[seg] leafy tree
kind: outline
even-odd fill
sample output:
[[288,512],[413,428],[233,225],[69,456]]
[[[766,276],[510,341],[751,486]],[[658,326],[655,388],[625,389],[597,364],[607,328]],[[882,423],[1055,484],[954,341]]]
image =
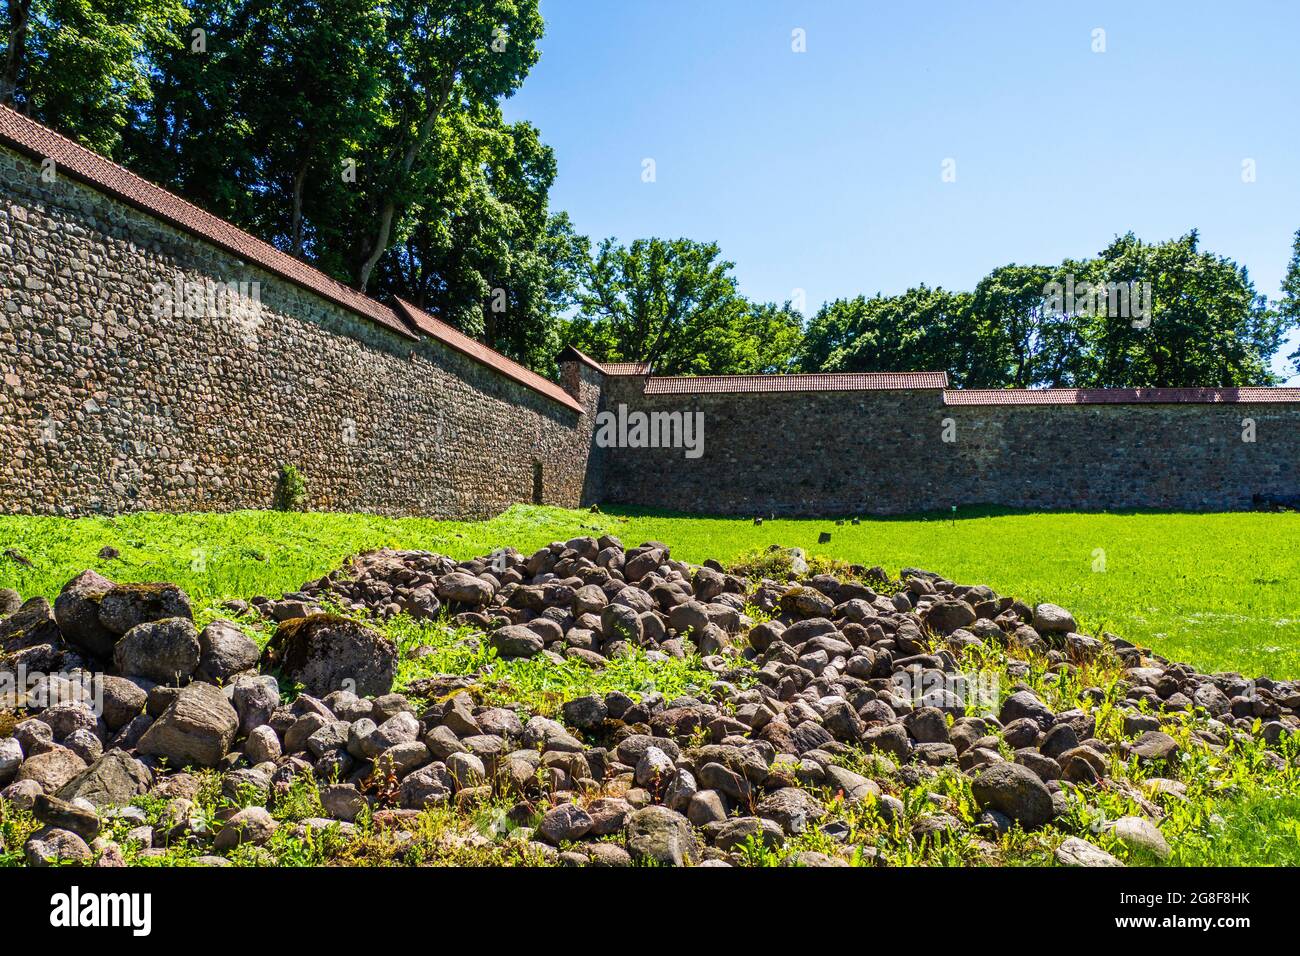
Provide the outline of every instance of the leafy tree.
[[754,306],[739,293],[730,262],[722,259],[718,244],[687,240],[639,239],[624,247],[607,238],[583,264],[576,314],[567,331],[567,341],[603,361],[652,361],[659,374],[738,374],[785,369],[799,334],[800,316],[787,306]]
[[148,99],[151,92],[144,53],[148,48],[179,44],[178,24],[185,18],[180,0],[7,0],[0,10],[0,39],[4,44],[0,59],[0,104],[13,106],[45,124],[65,132],[92,149],[111,155],[130,120],[131,105]]
[[365,292],[373,271],[401,227],[403,216],[422,199],[435,172],[446,167],[430,160],[431,147],[447,130],[446,113],[458,104],[467,109],[513,94],[535,62],[543,24],[536,0],[394,0],[385,6],[388,22],[387,48],[395,53],[383,62],[384,100],[381,121],[368,131],[365,174],[359,181],[363,198],[348,226],[355,286]]
[[1158,244],[1144,244],[1130,233],[1118,238],[1095,259],[1081,265],[1081,275],[1095,288],[1130,288],[1130,300],[1145,286],[1150,289],[1149,315],[1138,315],[1136,309],[1096,308],[1083,317],[1081,384],[1091,387],[1192,386],[1235,386],[1275,384],[1268,365],[1284,339],[1285,323],[1256,291],[1246,269],[1226,258],[1201,251],[1195,229],[1183,237]]
[[970,294],[918,287],[900,295],[842,300],[826,304],[810,324],[799,359],[804,371],[946,370],[955,385],[966,387],[1114,387],[1272,384],[1268,363],[1280,347],[1289,321],[1257,295],[1245,269],[1228,259],[1202,252],[1195,231],[1166,243],[1144,244],[1131,234],[1119,237],[1094,259],[1064,262],[1058,267],[1008,265],[992,271]]
[[962,378],[966,369],[965,344],[969,339],[970,296],[923,285],[896,296],[857,297],[851,300],[841,299],[824,304],[809,324],[798,360],[801,371],[860,372],[880,372],[914,370],[947,370],[956,382]]
[[[1300,230],[1297,230],[1293,240],[1292,253],[1282,285],[1283,297],[1278,305],[1278,313],[1288,328],[1295,329],[1300,328]],[[1300,347],[1289,357],[1298,373],[1300,373]]]
[[495,105],[467,114],[457,110],[451,114],[461,130],[445,140],[447,170],[411,217],[413,223],[378,266],[375,293],[392,293],[438,314],[441,318],[503,352],[536,367],[547,367],[558,350],[561,315],[575,294],[578,267],[588,242],[575,234],[567,216],[549,213],[548,194],[556,172],[554,156],[531,123],[504,124]]
[[1043,367],[1044,344],[1066,340],[1068,332],[1044,303],[1044,290],[1053,277],[1053,271],[1046,267],[1011,265],[996,269],[977,284],[970,305],[970,321],[962,323],[960,338],[966,350],[967,365],[962,383],[973,388],[1029,387],[1042,381],[1046,371]]

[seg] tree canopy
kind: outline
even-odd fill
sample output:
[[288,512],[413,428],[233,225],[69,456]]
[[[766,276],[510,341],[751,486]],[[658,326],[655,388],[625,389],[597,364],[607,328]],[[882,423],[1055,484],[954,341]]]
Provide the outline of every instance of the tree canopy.
[[1248,385],[1273,383],[1270,365],[1290,329],[1300,328],[1300,231],[1296,235],[1281,299],[1270,305],[1235,261],[1201,250],[1197,232],[1151,244],[1125,233],[1094,257],[1048,265],[1006,265],[993,270],[969,292],[921,285],[894,295],[860,295],[825,303],[808,321],[787,303],[753,303],[740,292],[733,266],[715,242],[651,237],[591,244],[548,199],[557,171],[555,155],[534,125],[505,121],[500,104],[520,87],[538,59],[543,23],[537,0],[5,0],[0,9],[0,99],[341,280],[382,299],[399,295],[535,369],[553,373],[553,356],[567,342],[605,361],[653,360],[662,374],[940,370],[965,387]]
[[802,371],[944,370],[956,386],[979,388],[1044,387],[1242,386],[1276,384],[1269,365],[1298,316],[1272,307],[1256,291],[1246,270],[1228,259],[1200,250],[1196,231],[1177,239],[1148,245],[1129,233],[1116,239],[1094,259],[1068,260],[1055,267],[1009,265],[995,269],[968,294],[921,286],[897,295],[835,300],[823,306],[809,324],[798,358]]
[[801,331],[800,316],[788,306],[754,305],[739,293],[731,262],[722,259],[718,244],[654,238],[636,240],[625,247],[608,238],[581,262],[576,316],[569,325],[566,340],[601,361],[651,361],[659,374],[709,374],[788,371]]

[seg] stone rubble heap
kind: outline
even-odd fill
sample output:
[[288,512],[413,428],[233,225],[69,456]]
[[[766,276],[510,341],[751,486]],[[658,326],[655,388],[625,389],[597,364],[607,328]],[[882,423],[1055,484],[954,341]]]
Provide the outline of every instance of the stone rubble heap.
[[[0,591],[0,673],[47,674],[0,707],[19,716],[0,744],[0,798],[43,822],[24,847],[27,862],[121,863],[122,849],[104,835],[110,822],[126,817],[147,856],[184,841],[202,848],[201,861],[220,865],[233,847],[266,844],[281,826],[264,805],[235,810],[234,797],[255,793],[268,806],[302,774],[316,779],[326,816],[296,827],[337,826],[348,836],[363,813],[397,834],[423,808],[441,804],[469,808],[494,795],[510,798],[516,839],[547,859],[566,864],[735,864],[754,841],[773,848],[812,828],[822,829],[838,852],[798,852],[789,862],[817,866],[878,857],[873,847],[855,847],[837,809],[868,803],[885,822],[904,820],[904,804],[893,794],[950,765],[969,776],[980,817],[972,827],[941,806],[908,819],[913,840],[943,841],[965,831],[984,841],[1013,827],[1050,828],[1076,786],[1116,787],[1144,810],[1111,825],[1119,840],[1162,856],[1170,852],[1151,793],[1110,775],[1118,757],[1152,764],[1162,772],[1146,785],[1177,795],[1178,739],[1162,731],[1158,712],[1191,712],[1193,746],[1217,749],[1258,732],[1281,765],[1281,741],[1300,728],[1300,684],[1202,673],[1113,638],[1080,635],[1070,612],[1048,603],[1034,606],[912,568],[892,582],[878,569],[810,575],[797,552],[790,557],[796,580],[748,582],[711,561],[700,567],[673,559],[662,542],[629,548],[607,535],[555,543],[526,556],[509,549],[463,563],[429,552],[374,551],[284,597],[228,604],[231,615],[258,614],[276,629],[264,652],[231,620],[196,628],[188,597],[172,584],[116,584],[90,570],[69,581],[53,604]],[[400,652],[380,631],[329,608],[380,618],[442,616],[480,631],[500,658],[576,659],[598,669],[638,648],[654,659],[698,654],[714,682],[678,699],[615,692],[566,700],[555,719],[475,700],[475,675],[430,676],[392,693]],[[970,712],[958,656],[972,647],[994,652],[1013,682],[1029,673],[1020,652],[1035,651],[1060,673],[1113,654],[1122,670],[1123,740],[1100,741],[1092,708],[1106,693],[1100,686],[1084,690],[1076,706],[1055,713],[1025,684]],[[213,822],[196,812],[197,768],[215,768],[233,805]],[[1069,836],[1055,852],[1062,865],[1118,865],[1117,859],[1088,841]],[[167,801],[162,823],[152,827],[132,801],[148,793]],[[286,704],[276,675],[303,690]],[[464,841],[490,843],[491,837],[471,832]]]

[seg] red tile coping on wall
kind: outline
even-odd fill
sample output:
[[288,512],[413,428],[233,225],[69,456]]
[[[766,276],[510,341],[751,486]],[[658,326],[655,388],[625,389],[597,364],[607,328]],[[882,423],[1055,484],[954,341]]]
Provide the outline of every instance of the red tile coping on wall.
[[516,381],[558,402],[575,411],[582,412],[582,406],[561,387],[470,337],[413,305],[397,297],[398,309],[417,328],[426,335]]
[[946,405],[1029,405],[1104,404],[1261,403],[1300,402],[1300,388],[1239,387],[1235,388],[1177,388],[1029,389],[977,390],[948,389],[943,393]]
[[645,394],[677,394],[884,390],[903,389],[940,389],[948,386],[945,372],[907,372],[903,373],[849,373],[700,376],[667,377],[653,376],[646,381]]
[[575,361],[588,366],[608,376],[641,376],[648,375],[651,370],[651,364],[647,362],[623,363],[602,363],[587,355],[570,344],[562,350],[557,357],[557,362]]
[[638,362],[634,363],[606,363],[602,366],[607,375],[614,376],[642,376],[649,375],[651,371],[651,365],[647,362]]

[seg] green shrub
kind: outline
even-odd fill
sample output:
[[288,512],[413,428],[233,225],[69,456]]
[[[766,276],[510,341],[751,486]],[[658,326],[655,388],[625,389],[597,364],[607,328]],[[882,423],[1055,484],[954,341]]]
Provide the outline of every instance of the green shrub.
[[275,497],[275,509],[282,511],[300,511],[305,510],[307,495],[305,481],[297,468],[290,464],[285,464],[280,467]]

